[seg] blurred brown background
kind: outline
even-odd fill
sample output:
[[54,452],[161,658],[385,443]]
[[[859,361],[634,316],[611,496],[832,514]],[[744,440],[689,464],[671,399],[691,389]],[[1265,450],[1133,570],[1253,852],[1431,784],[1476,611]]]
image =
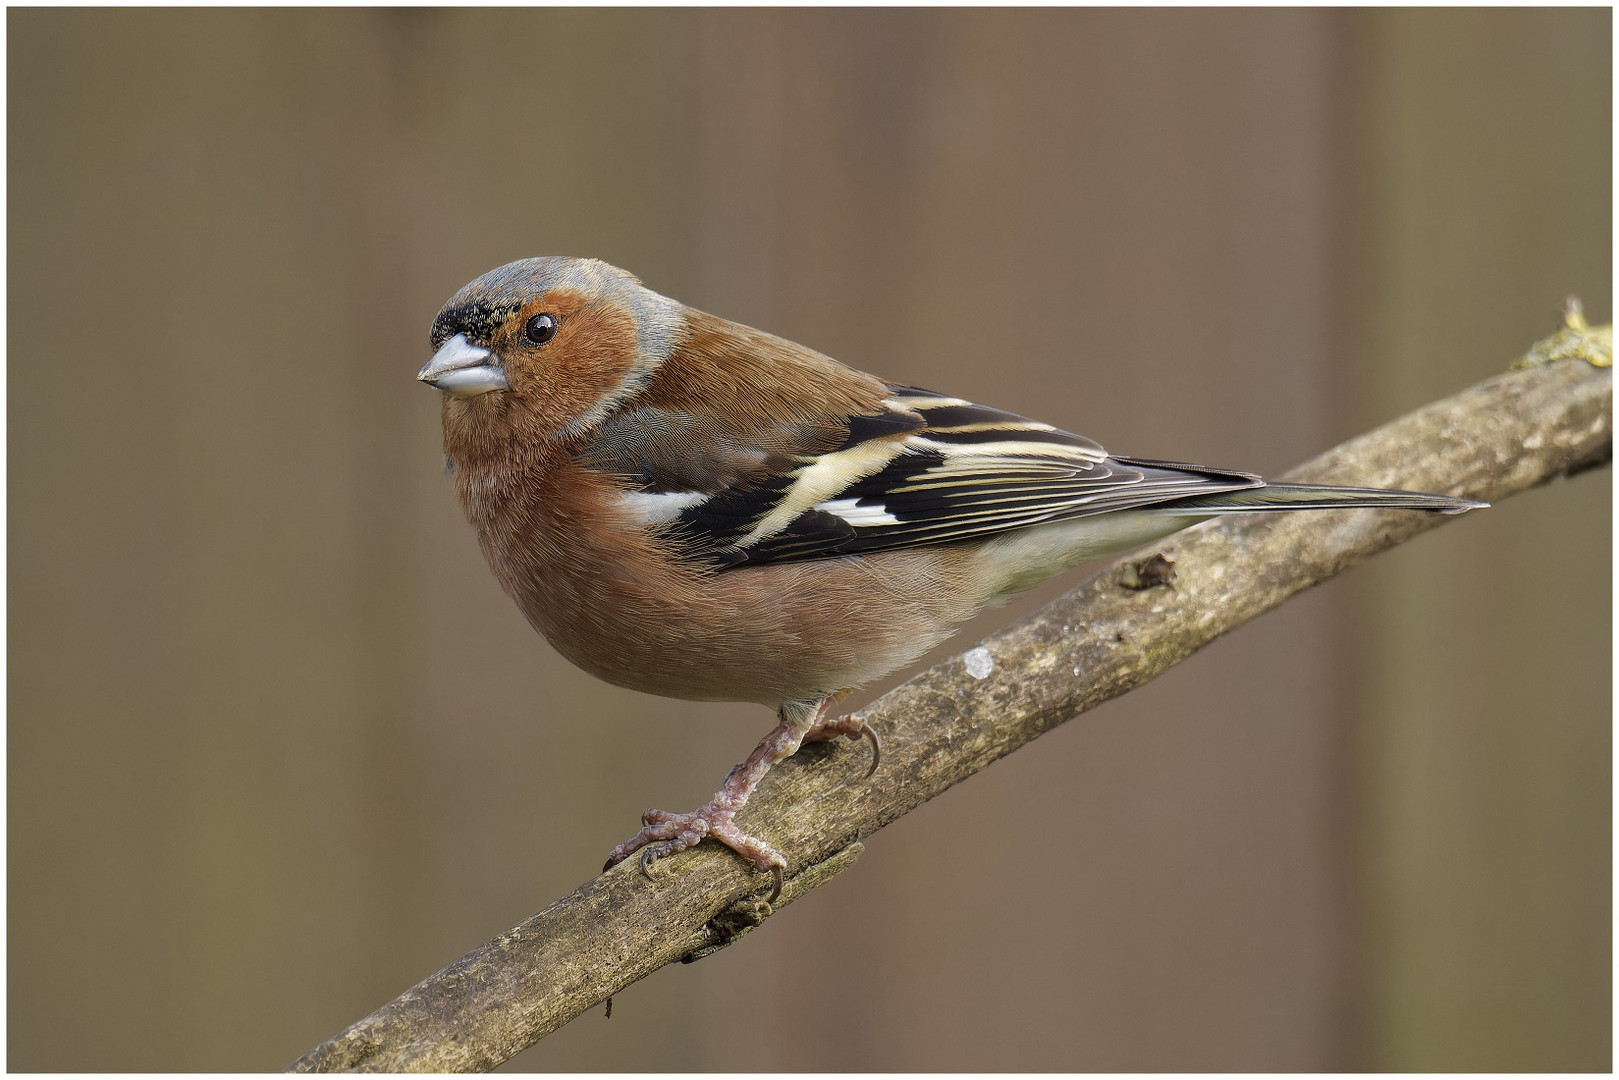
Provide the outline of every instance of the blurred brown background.
[[[646,806],[696,806],[771,724],[762,708],[669,702],[599,685],[552,654],[499,592],[439,470],[438,396],[414,383],[432,316],[455,288],[495,264],[541,253],[603,256],[687,303],[783,334],[890,378],[968,395],[1086,432],[1117,451],[1278,472],[1368,427],[1497,372],[1555,324],[1565,294],[1611,318],[1609,11],[208,11],[9,11],[9,1067],[20,1070],[272,1069],[589,877]],[[1608,1069],[1610,1065],[1610,476],[1597,472],[1473,514],[1289,603],[1137,693],[1068,725],[875,837],[857,867],[732,950],[649,978],[515,1059],[523,1069]]]

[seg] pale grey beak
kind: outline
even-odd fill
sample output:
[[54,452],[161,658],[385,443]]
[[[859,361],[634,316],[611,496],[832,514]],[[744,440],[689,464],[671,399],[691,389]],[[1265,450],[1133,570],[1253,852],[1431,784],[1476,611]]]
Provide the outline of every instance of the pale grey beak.
[[418,374],[418,380],[457,396],[470,397],[508,388],[507,378],[491,350],[470,344],[464,334],[457,334],[445,342]]

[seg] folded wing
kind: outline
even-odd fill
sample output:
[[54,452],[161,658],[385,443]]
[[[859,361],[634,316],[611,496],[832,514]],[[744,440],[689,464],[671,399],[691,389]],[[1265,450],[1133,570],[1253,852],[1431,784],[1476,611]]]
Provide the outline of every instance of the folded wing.
[[643,510],[647,524],[665,528],[689,556],[720,568],[970,540],[1053,521],[1146,506],[1196,496],[1263,487],[1262,479],[1249,474],[1111,456],[1093,441],[1017,415],[916,388],[892,386],[879,414],[851,417],[837,425],[738,432],[694,417],[630,416],[608,427],[591,451],[597,466],[611,468],[636,486],[626,497]]

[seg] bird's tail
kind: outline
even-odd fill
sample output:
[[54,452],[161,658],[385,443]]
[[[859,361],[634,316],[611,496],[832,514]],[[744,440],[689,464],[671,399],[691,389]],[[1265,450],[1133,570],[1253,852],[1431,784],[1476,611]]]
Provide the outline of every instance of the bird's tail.
[[1399,490],[1281,483],[1268,483],[1262,486],[1197,496],[1154,506],[1153,511],[1164,513],[1184,513],[1189,516],[1249,512],[1268,512],[1325,509],[1382,508],[1432,511],[1452,515],[1487,507],[1488,503],[1440,495]]

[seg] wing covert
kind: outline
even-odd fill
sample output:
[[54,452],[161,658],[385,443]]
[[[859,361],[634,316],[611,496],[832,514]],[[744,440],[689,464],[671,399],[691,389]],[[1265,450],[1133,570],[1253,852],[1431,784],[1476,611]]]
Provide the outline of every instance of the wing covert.
[[748,433],[726,432],[677,416],[627,417],[607,427],[593,452],[597,465],[611,465],[662,513],[648,515],[648,523],[666,528],[687,555],[717,568],[863,553],[882,549],[971,540],[1051,521],[1149,505],[1195,495],[1262,485],[1253,475],[1109,456],[1096,442],[1017,415],[913,387],[890,386],[881,413],[846,418],[835,425]]

